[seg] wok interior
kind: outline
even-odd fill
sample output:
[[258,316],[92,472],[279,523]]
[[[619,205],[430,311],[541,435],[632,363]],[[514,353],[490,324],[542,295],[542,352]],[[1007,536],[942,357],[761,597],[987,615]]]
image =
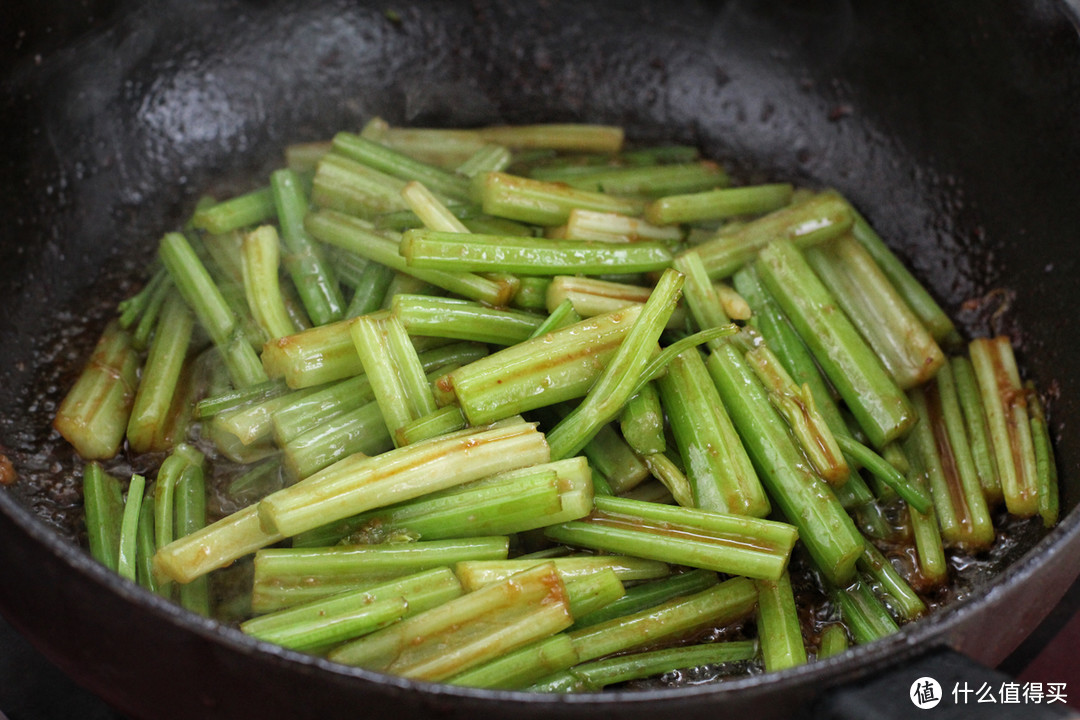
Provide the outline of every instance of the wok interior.
[[[322,139],[378,115],[398,125],[450,126],[551,121],[621,124],[634,141],[691,143],[751,180],[783,180],[837,188],[849,197],[971,333],[1009,332],[1018,344],[1020,365],[1048,394],[1066,512],[1080,500],[1075,474],[1080,444],[1064,432],[1078,415],[1080,364],[1072,309],[1080,297],[1072,235],[1080,220],[1071,182],[1080,163],[1080,136],[1071,125],[1079,108],[1077,34],[1056,5],[1007,3],[974,10],[965,3],[855,4],[842,0],[792,3],[737,1],[678,5],[550,2],[527,7],[511,2],[371,4],[312,2],[303,4],[175,3],[100,7],[101,26],[37,61],[24,56],[6,80],[6,108],[0,123],[8,147],[7,172],[0,174],[0,201],[6,229],[0,247],[0,295],[11,310],[0,315],[0,340],[7,356],[0,373],[0,441],[13,455],[47,465],[49,410],[85,357],[50,345],[88,307],[99,319],[132,288],[163,232],[177,226],[204,190],[248,189],[281,161],[281,151],[289,142]],[[64,470],[42,485],[15,484],[14,495],[49,522],[76,499]],[[102,326],[98,321],[73,340],[84,353]]]

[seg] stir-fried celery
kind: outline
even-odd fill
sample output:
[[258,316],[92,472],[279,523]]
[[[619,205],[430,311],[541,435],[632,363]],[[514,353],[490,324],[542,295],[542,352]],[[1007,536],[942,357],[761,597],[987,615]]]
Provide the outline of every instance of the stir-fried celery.
[[[82,457],[87,545],[102,564],[195,612],[234,621],[252,637],[380,672],[474,687],[580,693],[688,667],[734,662],[771,671],[817,661],[884,636],[928,613],[927,595],[949,581],[955,554],[986,550],[995,540],[995,506],[1050,528],[1060,513],[1051,419],[1033,382],[1022,380],[1008,337],[980,338],[963,351],[955,326],[847,199],[834,191],[812,192],[780,181],[748,185],[686,145],[626,148],[621,128],[573,124],[453,129],[399,128],[373,117],[360,132],[288,147],[283,165],[251,193],[199,203],[189,225],[162,238],[145,286],[121,304],[56,415],[55,426]],[[236,597],[216,598],[217,573],[232,564],[226,585],[245,584]]]

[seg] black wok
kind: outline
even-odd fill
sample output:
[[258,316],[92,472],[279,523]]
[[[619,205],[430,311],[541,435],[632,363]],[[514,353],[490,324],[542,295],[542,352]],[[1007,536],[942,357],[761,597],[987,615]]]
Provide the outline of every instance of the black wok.
[[[752,712],[759,718],[835,712],[834,687],[855,685],[891,668],[899,679],[880,690],[879,710],[904,706],[910,683],[943,646],[993,667],[1027,636],[1080,573],[1080,436],[1080,345],[1076,333],[1080,144],[1080,44],[1069,7],[1056,2],[762,2],[688,3],[340,2],[305,3],[177,2],[16,3],[2,46],[0,224],[0,442],[17,467],[44,469],[47,482],[18,482],[0,495],[0,611],[64,670],[129,715],[140,718],[411,717],[699,717]],[[1014,336],[1024,371],[1049,393],[1062,482],[1063,522],[1039,541],[1017,541],[1004,555],[1010,566],[957,603],[879,643],[806,667],[704,687],[564,698],[460,690],[375,675],[278,649],[178,609],[103,570],[78,548],[60,518],[77,503],[70,462],[47,427],[51,406],[86,356],[54,344],[74,317],[88,312],[95,320],[68,339],[84,353],[109,305],[132,289],[126,278],[144,268],[162,232],[176,226],[206,186],[244,182],[275,165],[286,142],[321,139],[379,114],[395,124],[449,125],[581,120],[624,125],[633,139],[699,144],[707,154],[755,170],[755,176],[834,186],[846,193],[971,332],[1002,331]],[[965,300],[985,297],[996,314],[965,309]]]

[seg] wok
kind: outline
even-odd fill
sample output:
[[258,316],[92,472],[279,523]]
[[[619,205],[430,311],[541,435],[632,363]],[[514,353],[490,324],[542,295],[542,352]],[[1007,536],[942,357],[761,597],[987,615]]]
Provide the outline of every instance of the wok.
[[[135,718],[424,717],[699,717],[751,712],[757,717],[831,716],[862,702],[834,689],[859,687],[888,670],[898,679],[873,687],[879,712],[901,708],[913,678],[964,662],[941,647],[993,667],[1026,637],[1080,572],[1080,435],[1080,344],[1077,340],[1076,168],[1080,167],[1080,46],[1069,6],[1054,2],[795,2],[579,3],[453,2],[113,2],[16,3],[3,48],[0,280],[0,442],[21,472],[42,476],[0,491],[0,611],[68,674]],[[163,232],[176,226],[206,187],[240,187],[275,165],[286,142],[321,139],[377,114],[396,124],[445,126],[546,121],[583,121],[624,125],[632,139],[693,144],[754,176],[837,187],[851,199],[970,331],[1011,333],[1025,372],[1049,392],[1065,514],[1060,526],[1037,541],[1015,540],[1003,554],[1010,566],[957,603],[883,641],[827,661],[710,686],[562,698],[455,689],[380,676],[269,646],[179,609],[106,572],[78,548],[60,518],[75,505],[71,464],[47,426],[52,406],[81,363],[111,304],[129,292]],[[989,314],[964,305],[972,298],[988,298]],[[93,319],[85,331],[66,330],[84,313]],[[76,350],[59,349],[62,335]]]

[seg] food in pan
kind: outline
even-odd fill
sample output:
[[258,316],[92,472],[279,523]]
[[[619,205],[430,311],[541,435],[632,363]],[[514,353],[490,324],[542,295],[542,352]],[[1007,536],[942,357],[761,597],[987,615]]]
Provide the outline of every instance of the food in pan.
[[1010,340],[1003,336],[965,338],[855,208],[834,190],[739,182],[690,146],[629,147],[617,127],[554,125],[448,130],[395,128],[377,119],[328,143],[295,145],[264,187],[234,197],[200,201],[188,225],[164,235],[144,288],[121,304],[53,423],[83,458],[86,543],[99,561],[151,590],[270,642],[373,670],[458,685],[557,692],[596,691],[648,678],[697,681],[812,662],[888,634],[955,597],[959,560],[990,554],[1015,525],[1052,527],[1059,515],[1055,470],[1045,410],[1036,388],[1021,380]]

